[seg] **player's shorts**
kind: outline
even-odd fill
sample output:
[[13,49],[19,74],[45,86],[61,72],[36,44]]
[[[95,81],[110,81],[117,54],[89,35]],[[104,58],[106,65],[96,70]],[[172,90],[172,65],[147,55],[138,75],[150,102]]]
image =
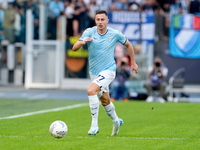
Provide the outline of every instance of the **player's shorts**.
[[116,73],[112,71],[106,70],[101,72],[96,76],[90,75],[90,77],[93,83],[96,83],[101,89],[101,93],[98,94],[101,94],[97,96],[100,97],[101,97],[103,91],[104,92],[109,92],[109,84],[115,79]]

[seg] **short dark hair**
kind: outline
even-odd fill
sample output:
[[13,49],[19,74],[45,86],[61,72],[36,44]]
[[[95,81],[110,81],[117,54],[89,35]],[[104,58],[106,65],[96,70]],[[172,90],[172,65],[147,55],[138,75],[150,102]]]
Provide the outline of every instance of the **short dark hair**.
[[104,15],[108,16],[107,12],[104,10],[100,10],[98,11],[97,11],[95,16],[98,14],[106,14]]

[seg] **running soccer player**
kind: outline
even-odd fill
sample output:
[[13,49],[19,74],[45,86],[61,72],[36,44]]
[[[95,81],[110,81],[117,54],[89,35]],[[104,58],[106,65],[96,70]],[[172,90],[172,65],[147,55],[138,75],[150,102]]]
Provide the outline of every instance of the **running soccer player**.
[[124,123],[122,119],[118,118],[115,110],[115,106],[113,104],[110,100],[109,91],[109,84],[115,79],[116,71],[116,64],[114,58],[114,52],[117,41],[118,42],[126,46],[131,59],[131,68],[132,72],[138,72],[138,66],[135,61],[134,52],[133,46],[123,34],[117,30],[107,27],[109,21],[108,16],[106,11],[101,10],[96,13],[95,18],[96,26],[86,29],[79,40],[73,45],[73,51],[77,51],[79,48],[87,43],[88,44],[89,58],[89,71],[92,82],[89,86],[87,90],[92,119],[91,127],[89,131],[88,130],[88,135],[96,135],[99,131],[98,123],[99,103],[99,98],[104,109],[108,116],[112,119],[113,123],[113,128],[111,136],[117,135],[119,131],[119,127]]

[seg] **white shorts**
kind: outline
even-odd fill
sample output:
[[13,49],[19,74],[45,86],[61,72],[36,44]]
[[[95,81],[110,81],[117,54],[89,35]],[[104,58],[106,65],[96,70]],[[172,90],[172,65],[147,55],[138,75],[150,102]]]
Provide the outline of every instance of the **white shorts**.
[[101,94],[97,96],[100,97],[101,97],[103,91],[104,92],[109,92],[109,84],[115,79],[116,73],[112,71],[106,70],[101,72],[96,76],[90,75],[90,77],[93,83],[96,83],[101,89],[101,93],[98,94]]

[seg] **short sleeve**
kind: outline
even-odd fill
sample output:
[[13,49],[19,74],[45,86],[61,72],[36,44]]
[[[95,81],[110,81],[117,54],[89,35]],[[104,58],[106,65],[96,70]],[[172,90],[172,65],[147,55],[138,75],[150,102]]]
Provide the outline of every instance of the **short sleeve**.
[[126,39],[125,35],[123,35],[119,30],[117,33],[118,37],[118,41],[116,41],[120,43],[123,44],[125,43],[127,39]]
[[90,32],[91,28],[87,28],[83,33],[79,40],[81,41],[86,39],[89,38],[90,38]]

